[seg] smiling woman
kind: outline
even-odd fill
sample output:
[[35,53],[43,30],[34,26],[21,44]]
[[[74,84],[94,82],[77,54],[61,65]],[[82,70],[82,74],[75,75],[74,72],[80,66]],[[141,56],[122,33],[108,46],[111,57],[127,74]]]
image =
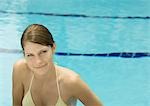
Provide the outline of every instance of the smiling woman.
[[13,106],[75,106],[76,104],[77,99],[78,99],[86,106],[102,106],[102,104],[97,97],[90,89],[87,84],[83,81],[81,79],[78,74],[71,70],[67,68],[56,65],[53,62],[53,55],[55,51],[56,46],[51,33],[49,31],[45,26],[37,24],[33,24],[29,26],[28,26],[24,32],[21,39],[21,44],[24,52],[24,56],[25,58],[18,61],[14,64],[13,71]]
[[44,71],[49,71],[49,65],[50,67],[49,63],[51,62],[52,64],[52,55],[54,52],[55,47],[54,45],[51,50],[51,47],[47,46],[44,46],[40,44],[30,42],[26,42],[25,47],[24,45],[24,50],[25,58],[29,67],[36,73],[38,72],[38,74],[47,73]]

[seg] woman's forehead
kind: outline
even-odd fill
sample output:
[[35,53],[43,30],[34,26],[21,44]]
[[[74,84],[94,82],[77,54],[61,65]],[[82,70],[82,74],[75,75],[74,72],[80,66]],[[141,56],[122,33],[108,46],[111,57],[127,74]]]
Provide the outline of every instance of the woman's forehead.
[[28,42],[26,42],[24,46],[25,53],[26,52],[32,52],[37,51],[37,52],[42,50],[45,49],[51,48],[50,47],[36,43]]

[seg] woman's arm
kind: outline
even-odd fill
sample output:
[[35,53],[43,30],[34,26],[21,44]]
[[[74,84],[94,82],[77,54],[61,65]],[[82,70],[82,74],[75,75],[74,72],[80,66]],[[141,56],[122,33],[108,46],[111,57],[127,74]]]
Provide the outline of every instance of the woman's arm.
[[20,74],[24,74],[20,72],[20,64],[19,63],[15,63],[13,67],[12,85],[13,86],[12,89],[13,102],[13,106],[22,106],[23,91],[23,86],[22,81],[21,78],[22,80],[22,75]]
[[103,106],[98,97],[93,93],[85,82],[80,79],[80,77],[77,77],[74,83],[74,92],[73,90],[75,97],[76,95],[76,99],[77,98],[86,106]]

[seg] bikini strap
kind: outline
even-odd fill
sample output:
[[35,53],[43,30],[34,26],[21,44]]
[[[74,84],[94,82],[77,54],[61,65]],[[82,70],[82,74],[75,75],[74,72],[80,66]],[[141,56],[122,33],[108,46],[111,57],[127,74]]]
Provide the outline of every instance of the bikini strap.
[[30,82],[29,91],[31,89],[33,80],[34,78],[34,74],[33,74]]
[[60,94],[60,90],[58,80],[58,73],[56,68],[55,67],[56,75],[56,80],[58,93],[59,97],[61,97]]

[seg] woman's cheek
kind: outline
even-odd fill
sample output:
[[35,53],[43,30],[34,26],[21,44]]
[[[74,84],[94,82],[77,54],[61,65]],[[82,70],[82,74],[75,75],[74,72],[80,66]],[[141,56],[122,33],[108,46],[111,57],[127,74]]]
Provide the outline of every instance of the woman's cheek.
[[33,62],[29,61],[27,61],[27,64],[30,69],[32,69],[34,65]]

